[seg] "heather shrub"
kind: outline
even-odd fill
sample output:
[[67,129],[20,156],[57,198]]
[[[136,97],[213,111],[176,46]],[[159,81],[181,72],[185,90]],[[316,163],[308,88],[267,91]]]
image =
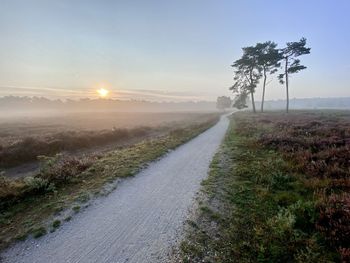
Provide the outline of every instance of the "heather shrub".
[[341,262],[344,263],[350,262],[350,248],[340,248],[339,251],[341,259]]
[[71,156],[57,155],[53,157],[40,156],[41,163],[40,170],[38,176],[39,178],[53,183],[58,184],[71,181],[77,178],[82,172],[91,167],[94,162],[99,157],[95,156],[87,156],[79,158]]
[[0,176],[0,208],[4,206],[8,202],[13,199],[21,195],[22,192],[26,185],[25,184],[22,180],[11,180],[3,176]]
[[175,129],[170,132],[170,136],[177,137],[177,136],[181,136],[186,133],[186,130],[184,129],[178,128],[180,129]]
[[328,242],[334,247],[339,248],[350,248],[350,193],[343,193],[341,194],[333,194],[328,197],[324,198],[323,202],[319,204],[319,208],[318,206],[320,216],[317,222],[316,227],[325,237]]
[[55,190],[54,184],[44,179],[36,177],[28,177],[21,179],[12,180],[4,177],[0,177],[0,209],[3,209],[16,202],[29,196],[46,193],[47,192],[51,192]]
[[12,192],[13,185],[12,185],[11,181],[2,175],[0,177],[0,198],[1,198],[8,195]]
[[8,167],[13,164],[17,164],[23,162],[35,160],[36,156],[42,152],[47,155],[48,151],[46,149],[47,142],[28,137],[7,147],[3,147],[0,151],[0,166],[4,167]]
[[339,179],[335,179],[331,180],[329,184],[328,184],[331,189],[336,192],[340,192],[344,191],[346,192],[350,192],[350,178],[343,178]]
[[48,180],[36,177],[27,177],[24,179],[25,185],[26,187],[25,192],[33,194],[37,194],[54,191],[55,188],[53,183],[50,183]]
[[149,127],[139,127],[129,130],[132,135],[133,136],[137,137],[140,136],[144,136],[148,134],[150,131],[151,133],[151,128]]

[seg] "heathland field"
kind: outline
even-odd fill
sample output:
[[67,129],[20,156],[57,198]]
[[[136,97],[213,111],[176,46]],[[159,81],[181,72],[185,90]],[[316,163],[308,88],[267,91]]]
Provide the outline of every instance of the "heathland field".
[[296,111],[289,114],[275,112],[262,114],[238,113],[233,115],[222,149],[213,160],[209,178],[202,183],[205,196],[199,203],[198,216],[189,222],[189,233],[187,238],[182,244],[183,262],[350,262],[350,112],[330,111],[312,111],[308,112]]
[[25,163],[37,160],[37,156],[44,155],[52,155],[64,151],[68,152],[102,146],[110,146],[106,148],[109,149],[126,143],[138,141],[147,137],[152,137],[163,134],[172,129],[203,122],[210,118],[211,114],[199,113],[130,113],[105,112],[100,112],[96,113],[71,113],[63,115],[41,116],[34,117],[0,118],[0,169],[12,167]]

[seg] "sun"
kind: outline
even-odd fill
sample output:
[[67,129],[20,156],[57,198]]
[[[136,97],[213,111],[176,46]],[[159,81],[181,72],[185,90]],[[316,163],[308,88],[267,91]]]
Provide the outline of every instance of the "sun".
[[109,92],[109,90],[102,88],[101,88],[97,90],[98,95],[102,98],[106,98],[108,96]]

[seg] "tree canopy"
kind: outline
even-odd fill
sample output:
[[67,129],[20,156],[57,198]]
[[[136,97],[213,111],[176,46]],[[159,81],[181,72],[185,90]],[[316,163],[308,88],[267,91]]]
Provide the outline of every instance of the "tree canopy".
[[299,56],[310,53],[310,48],[306,48],[306,39],[304,37],[299,41],[286,43],[286,47],[278,50],[276,42],[268,41],[262,43],[258,43],[254,46],[250,46],[242,48],[243,53],[241,58],[237,60],[231,65],[234,69],[234,84],[229,88],[233,93],[237,94],[234,101],[233,106],[237,108],[242,108],[246,107],[246,101],[249,95],[251,99],[252,107],[254,114],[256,111],[254,94],[261,79],[263,76],[261,111],[263,112],[264,107],[265,93],[267,82],[267,77],[277,72],[281,67],[281,62],[284,61],[284,72],[279,74],[278,78],[281,83],[286,84],[287,104],[287,113],[289,108],[289,93],[288,78],[289,74],[296,73],[306,68],[306,66],[300,64]]
[[254,112],[256,112],[255,105],[254,96],[255,90],[260,79],[262,75],[262,68],[259,64],[259,50],[255,47],[251,46],[242,48],[243,54],[241,58],[237,60],[233,63],[232,67],[235,68],[234,85],[230,89],[235,93],[245,94],[250,94],[252,102],[252,107]]
[[257,43],[255,47],[259,53],[258,54],[258,61],[259,67],[260,65],[262,69],[263,81],[263,88],[261,106],[261,112],[263,112],[264,108],[265,93],[266,87],[267,75],[276,73],[280,67],[280,61],[282,58],[281,52],[276,48],[277,44],[271,41],[267,41],[263,43]]
[[289,108],[289,74],[292,74],[297,73],[302,70],[306,69],[306,66],[300,64],[300,59],[296,58],[302,55],[309,54],[311,49],[306,47],[306,38],[301,38],[300,41],[296,42],[290,42],[286,43],[286,47],[282,49],[281,50],[281,54],[282,58],[284,61],[284,72],[280,74],[279,75],[278,77],[281,84],[285,83],[286,89],[286,111],[288,114]]

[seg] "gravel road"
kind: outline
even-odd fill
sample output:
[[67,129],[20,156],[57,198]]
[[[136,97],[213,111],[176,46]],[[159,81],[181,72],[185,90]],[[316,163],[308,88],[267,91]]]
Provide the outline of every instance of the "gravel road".
[[181,235],[182,229],[190,208],[193,204],[196,193],[200,188],[200,183],[207,175],[209,165],[224,136],[229,122],[225,116],[216,125],[187,143],[181,146],[147,168],[134,177],[122,181],[118,188],[106,197],[98,200],[92,205],[74,217],[70,222],[66,223],[56,232],[45,236],[37,240],[30,239],[15,245],[2,254],[3,262],[50,263],[71,263],[138,262],[166,262],[169,254]]

